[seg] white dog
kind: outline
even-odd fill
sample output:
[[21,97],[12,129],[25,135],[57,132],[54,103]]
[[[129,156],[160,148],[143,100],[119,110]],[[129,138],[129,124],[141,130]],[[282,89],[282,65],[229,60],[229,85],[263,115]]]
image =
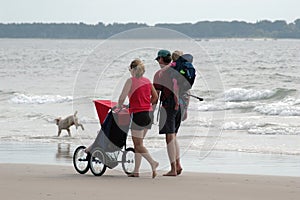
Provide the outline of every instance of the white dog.
[[77,111],[75,111],[74,115],[69,116],[66,118],[65,119],[61,119],[61,117],[60,117],[56,119],[55,118],[56,124],[58,127],[58,138],[60,135],[62,130],[65,129],[68,131],[68,135],[71,136],[71,133],[69,128],[71,127],[69,126],[75,125],[75,126],[77,130],[79,125],[84,131],[84,129],[83,125],[78,122],[78,119],[76,115],[77,113]]

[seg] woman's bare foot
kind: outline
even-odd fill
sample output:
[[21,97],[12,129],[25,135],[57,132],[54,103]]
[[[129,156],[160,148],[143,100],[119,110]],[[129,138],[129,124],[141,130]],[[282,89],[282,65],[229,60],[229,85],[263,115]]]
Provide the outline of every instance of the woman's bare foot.
[[152,169],[152,178],[154,178],[158,175],[157,174],[156,170],[159,165],[159,163],[155,161],[154,162],[152,166],[151,165]]
[[139,173],[130,173],[132,174],[128,174],[128,177],[139,177]]
[[156,171],[152,171],[152,176],[153,180],[157,175],[157,172]]

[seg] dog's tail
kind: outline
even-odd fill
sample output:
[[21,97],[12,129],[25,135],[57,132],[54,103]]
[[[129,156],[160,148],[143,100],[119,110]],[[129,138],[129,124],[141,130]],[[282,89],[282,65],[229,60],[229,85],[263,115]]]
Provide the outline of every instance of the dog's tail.
[[74,116],[76,116],[78,112],[76,111],[75,110]]

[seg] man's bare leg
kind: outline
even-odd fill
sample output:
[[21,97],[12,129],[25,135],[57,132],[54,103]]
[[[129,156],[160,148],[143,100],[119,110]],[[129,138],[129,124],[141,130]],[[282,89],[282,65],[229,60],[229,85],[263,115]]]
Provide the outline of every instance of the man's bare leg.
[[171,167],[171,170],[165,174],[162,175],[165,176],[177,176],[176,159],[176,137],[175,133],[171,133],[173,134],[166,134],[166,136],[167,150]]

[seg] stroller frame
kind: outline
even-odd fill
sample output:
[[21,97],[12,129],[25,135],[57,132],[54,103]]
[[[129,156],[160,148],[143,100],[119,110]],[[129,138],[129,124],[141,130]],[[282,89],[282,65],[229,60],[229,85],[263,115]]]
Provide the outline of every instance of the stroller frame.
[[[120,163],[122,164],[122,168],[125,173],[129,174],[133,173],[135,162],[135,150],[131,147],[127,147],[126,143],[130,120],[128,109],[125,107],[116,111],[112,108],[117,104],[109,100],[94,100],[99,120],[100,120],[101,128],[95,141],[92,145],[90,151],[86,153],[86,146],[81,146],[77,147],[73,155],[73,164],[75,169],[78,173],[83,174],[87,173],[90,169],[92,173],[96,176],[102,176],[105,172],[107,168],[113,169]],[[117,160],[121,152],[122,154],[121,160]],[[115,118],[117,115],[117,119]]]

